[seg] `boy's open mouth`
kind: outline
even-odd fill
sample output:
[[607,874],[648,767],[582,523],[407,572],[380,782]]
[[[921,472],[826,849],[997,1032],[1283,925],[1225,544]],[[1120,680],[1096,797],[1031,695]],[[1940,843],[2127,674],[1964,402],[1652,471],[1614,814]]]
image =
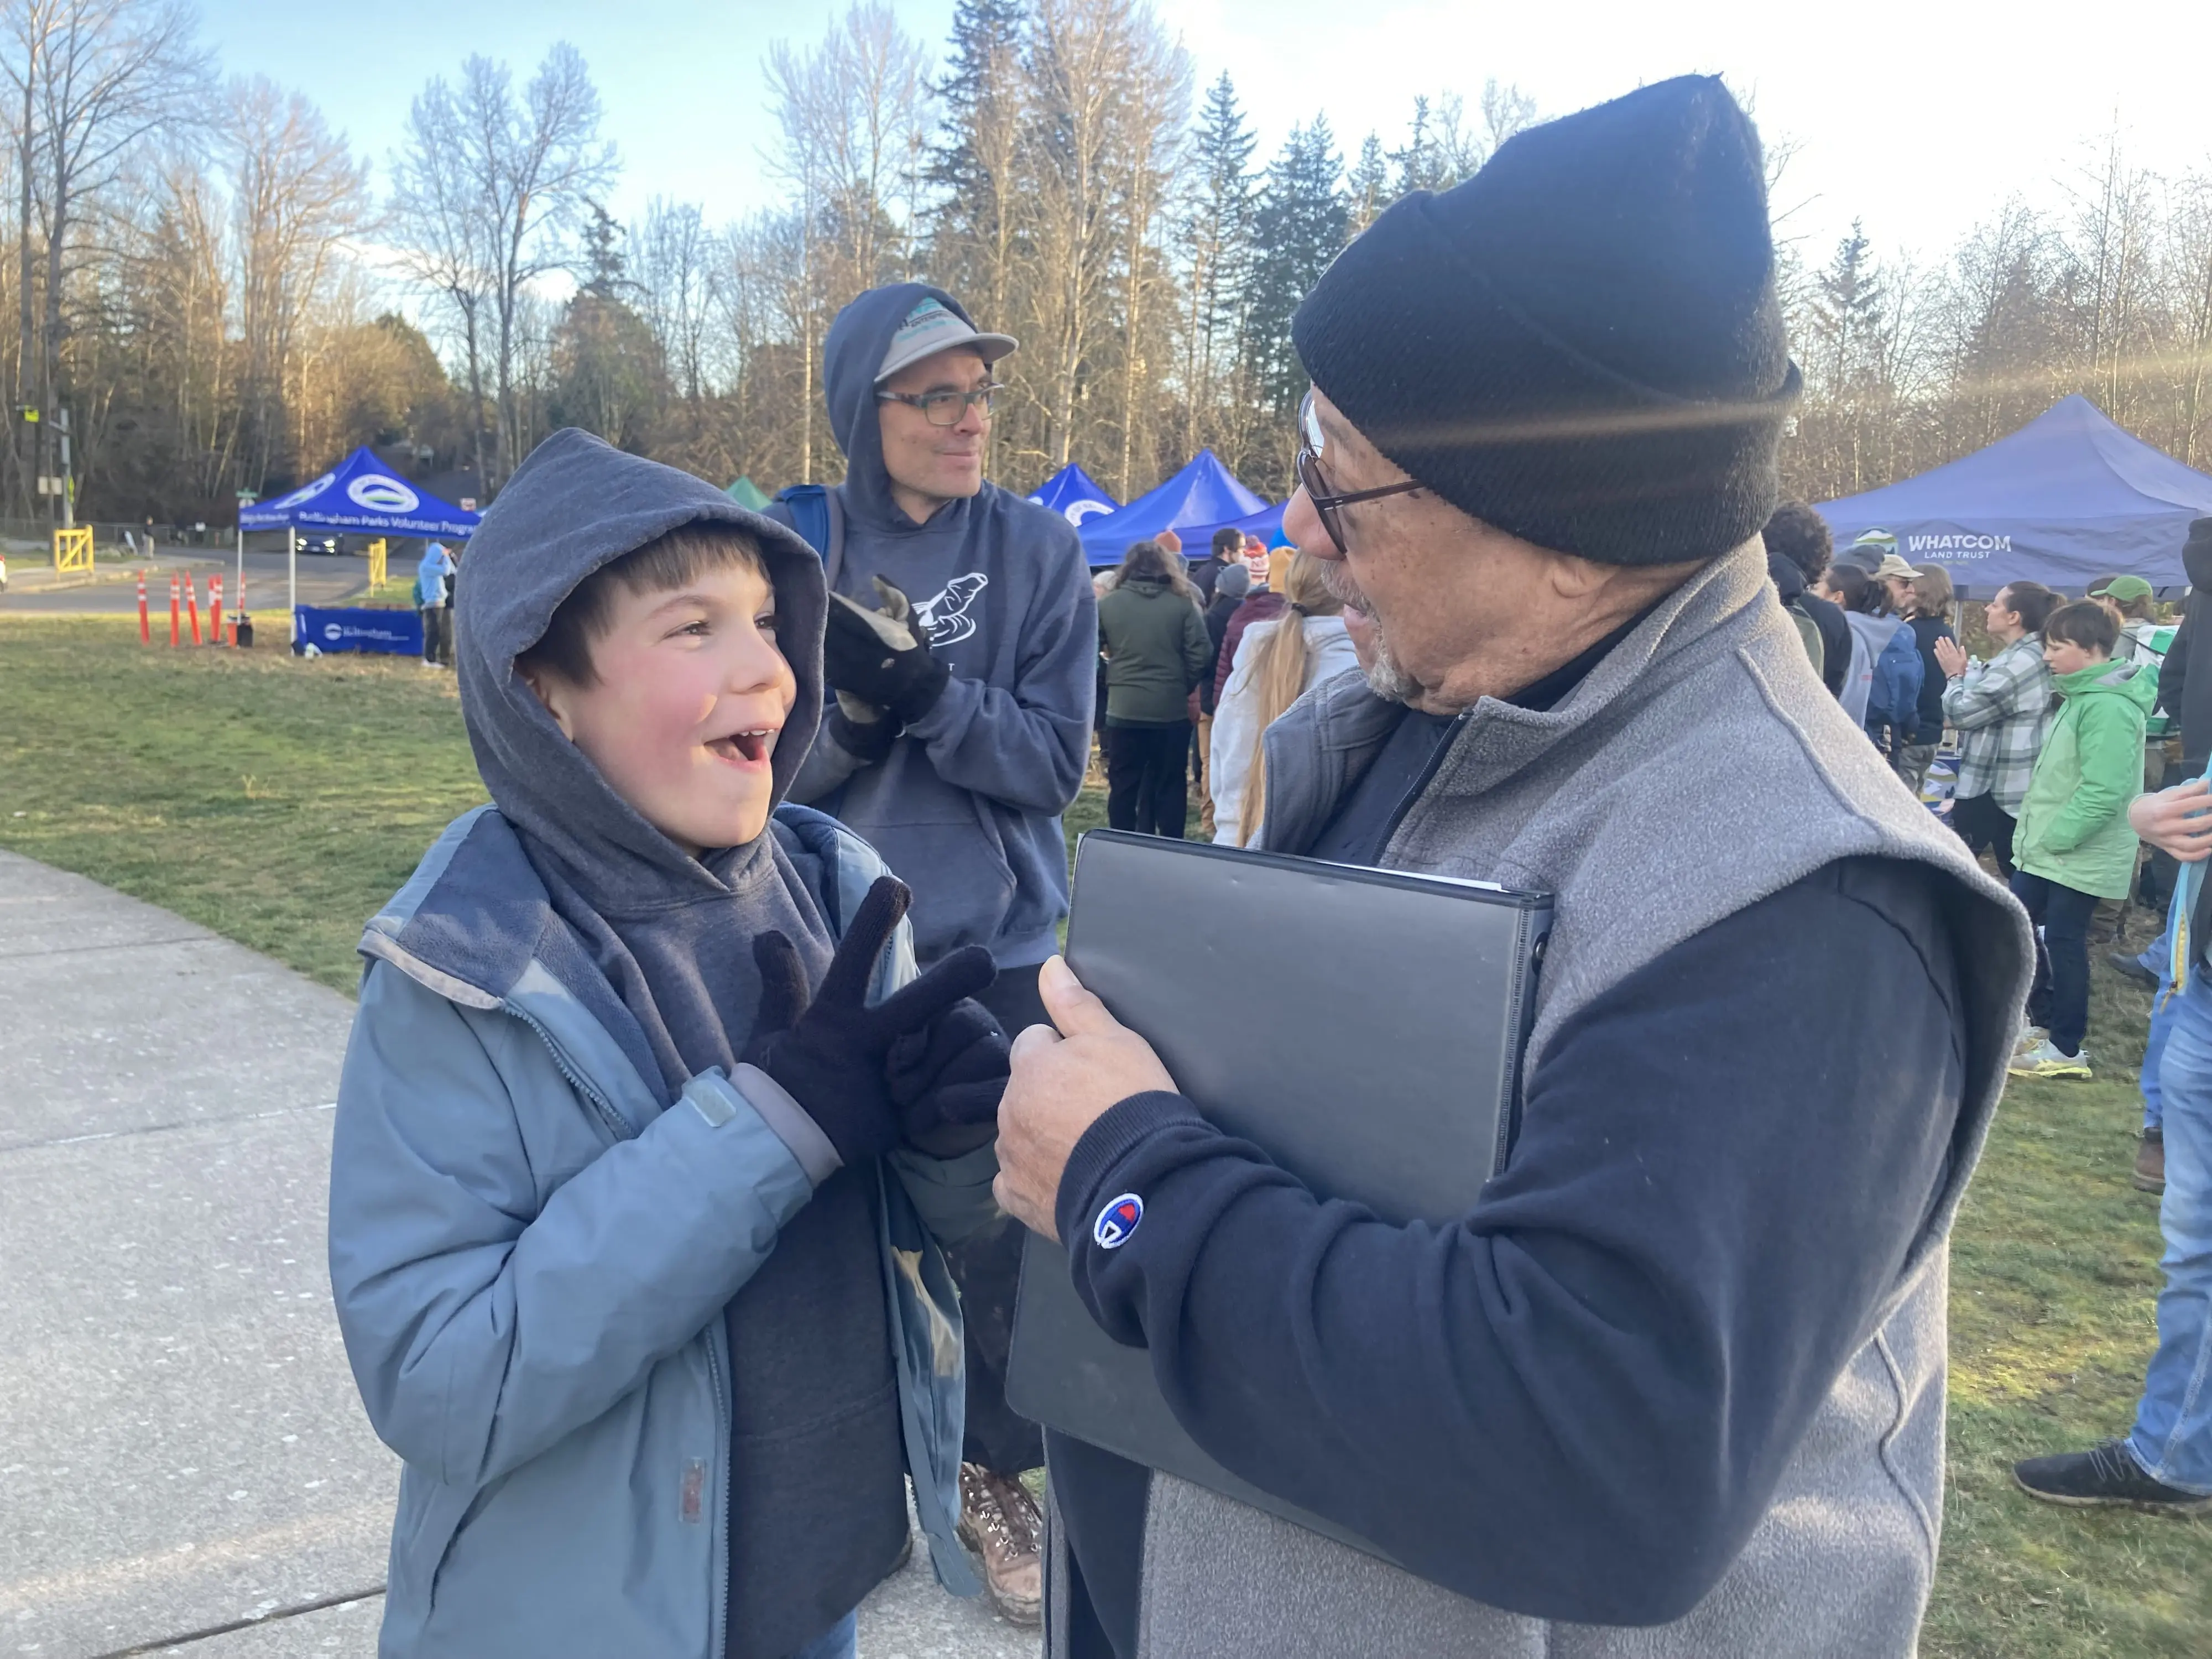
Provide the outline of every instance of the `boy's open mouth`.
[[739,765],[756,766],[765,763],[770,757],[777,734],[777,727],[763,727],[733,733],[708,741],[705,746],[723,760]]

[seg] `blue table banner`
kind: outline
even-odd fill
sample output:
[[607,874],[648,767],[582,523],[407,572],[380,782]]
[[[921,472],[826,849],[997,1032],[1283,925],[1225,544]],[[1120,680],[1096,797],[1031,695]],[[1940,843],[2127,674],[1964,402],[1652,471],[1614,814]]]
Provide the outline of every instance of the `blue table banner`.
[[362,652],[422,656],[423,641],[420,613],[412,610],[358,608],[326,609],[302,605],[295,608],[296,625],[295,638],[301,651],[311,646],[317,653]]

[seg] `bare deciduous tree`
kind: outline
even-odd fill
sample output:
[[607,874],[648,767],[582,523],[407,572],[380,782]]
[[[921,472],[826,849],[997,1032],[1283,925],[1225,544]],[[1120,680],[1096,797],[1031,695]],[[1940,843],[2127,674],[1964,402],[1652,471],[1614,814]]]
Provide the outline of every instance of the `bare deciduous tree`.
[[476,55],[465,63],[458,88],[434,78],[410,111],[407,148],[399,164],[394,221],[412,270],[444,298],[465,331],[472,395],[482,397],[488,358],[495,438],[483,467],[489,482],[504,479],[529,446],[528,389],[517,370],[525,355],[543,358],[550,328],[529,316],[532,284],[570,264],[573,234],[587,204],[611,183],[616,166],[613,148],[599,139],[600,104],[583,60],[573,46],[556,42],[518,99],[507,66]]
[[[15,383],[17,399],[52,406],[61,386],[66,297],[87,208],[116,184],[131,155],[155,133],[175,135],[194,118],[189,96],[210,74],[209,60],[194,44],[196,19],[185,0],[9,0],[0,57],[17,101],[19,350]],[[27,511],[28,479],[18,479]]]
[[286,443],[286,379],[301,326],[332,277],[334,257],[342,243],[369,222],[367,166],[354,161],[342,139],[331,133],[319,112],[299,94],[288,94],[264,76],[232,87],[230,120],[221,141],[231,176],[239,277],[240,323],[244,343],[247,476],[258,479]]

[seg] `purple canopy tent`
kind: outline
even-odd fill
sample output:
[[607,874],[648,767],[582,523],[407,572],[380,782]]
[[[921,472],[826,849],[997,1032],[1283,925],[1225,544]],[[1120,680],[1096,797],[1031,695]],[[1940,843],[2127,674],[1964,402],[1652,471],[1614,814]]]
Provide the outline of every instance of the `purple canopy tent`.
[[2212,514],[2212,477],[2187,466],[2120,428],[2087,398],[2070,395],[2019,430],[1963,459],[1881,489],[1819,505],[1840,547],[1871,530],[1893,533],[1899,555],[1910,564],[1940,564],[1959,585],[1986,598],[2008,580],[2032,580],[2063,592],[2078,592],[2100,574],[2135,574],[2160,589],[2186,586],[2180,553],[2191,520]]

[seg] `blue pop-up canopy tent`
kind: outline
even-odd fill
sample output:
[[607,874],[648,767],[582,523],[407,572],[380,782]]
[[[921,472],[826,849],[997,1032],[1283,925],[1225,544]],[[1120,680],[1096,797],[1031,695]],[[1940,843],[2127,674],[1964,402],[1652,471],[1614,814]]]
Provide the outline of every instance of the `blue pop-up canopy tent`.
[[1120,504],[1079,466],[1073,464],[1062,468],[1026,499],[1064,515],[1071,523],[1080,526],[1086,520],[1115,512]]
[[2136,574],[2162,589],[2186,585],[2180,553],[2191,520],[2212,513],[2212,480],[2128,433],[2083,397],[2069,396],[2020,430],[1967,457],[1882,489],[1819,505],[1840,547],[1871,530],[1893,533],[1899,555],[1910,564],[1940,564],[1960,585],[1985,599],[2008,580],[2032,580],[2057,590],[2077,592],[2102,574]]
[[243,536],[247,532],[287,530],[291,557],[289,579],[294,644],[301,641],[296,575],[296,532],[303,528],[400,538],[469,538],[480,523],[480,515],[423,493],[397,475],[365,447],[357,449],[339,465],[307,484],[265,503],[242,507],[240,514],[240,592],[243,592]]
[[1269,538],[1279,526],[1282,507],[1271,506],[1241,483],[1208,448],[1167,481],[1115,512],[1089,518],[1079,526],[1091,565],[1117,564],[1133,542],[1157,537],[1162,531],[1173,529],[1190,556],[1203,554],[1206,540],[1215,530],[1228,525]]
[[480,523],[479,515],[426,495],[396,475],[367,447],[361,447],[337,467],[281,497],[240,510],[240,527],[243,530],[317,529],[396,537],[469,538]]

